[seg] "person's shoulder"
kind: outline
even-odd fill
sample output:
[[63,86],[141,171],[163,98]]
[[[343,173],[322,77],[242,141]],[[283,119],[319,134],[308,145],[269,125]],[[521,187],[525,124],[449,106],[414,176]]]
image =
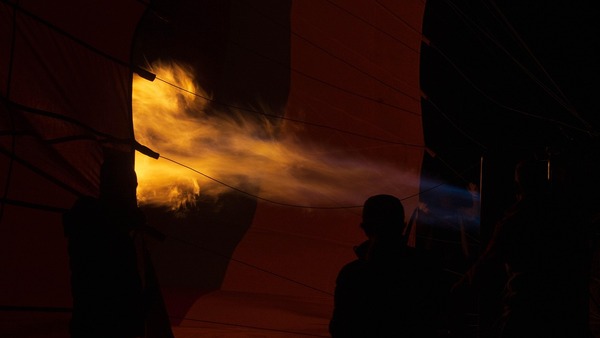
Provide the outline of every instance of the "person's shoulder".
[[359,271],[364,269],[368,266],[366,260],[362,259],[356,259],[354,260],[349,262],[343,265],[341,269],[340,268],[340,273],[350,273],[355,271]]
[[407,246],[404,251],[404,255],[406,259],[416,262],[419,266],[430,269],[441,269],[443,262],[443,258],[440,253],[436,251],[418,247],[413,247]]
[[70,212],[76,212],[80,210],[84,210],[97,208],[98,207],[100,202],[97,198],[90,196],[80,196],[74,203],[72,207],[69,211]]
[[427,249],[422,247],[418,247],[406,246],[404,250],[405,254],[411,256],[416,257],[420,257],[426,259],[440,259],[442,258],[439,252],[437,251]]
[[357,259],[343,265],[341,269],[339,270],[337,278],[337,283],[341,283],[345,280],[352,279],[356,279],[368,273],[368,265],[366,261],[362,259]]
[[90,196],[81,196],[74,202],[73,206],[62,215],[63,224],[65,235],[68,237],[74,234],[81,229],[81,224],[96,221],[98,221],[97,216],[101,207],[98,199]]

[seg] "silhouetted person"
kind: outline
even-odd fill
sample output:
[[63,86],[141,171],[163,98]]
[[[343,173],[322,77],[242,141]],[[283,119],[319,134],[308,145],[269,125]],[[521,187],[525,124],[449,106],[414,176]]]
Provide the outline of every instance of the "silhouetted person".
[[136,246],[132,237],[132,232],[144,224],[144,216],[137,206],[136,199],[137,179],[129,156],[125,153],[107,151],[101,168],[99,197],[82,197],[76,201],[72,209],[65,213],[63,219],[65,234],[68,240],[68,250],[70,261],[73,312],[70,326],[71,338],[128,338],[144,336],[144,321],[142,289],[142,281],[138,269]]
[[347,337],[441,337],[440,332],[445,328],[444,315],[444,301],[447,290],[444,286],[441,262],[429,253],[407,246],[403,233],[405,226],[405,215],[403,205],[399,199],[390,195],[376,195],[367,199],[363,206],[362,221],[360,225],[368,239],[356,248],[357,259],[345,265],[337,276],[334,299],[334,308],[329,327],[332,338]]
[[548,174],[548,162],[533,159],[519,162],[515,170],[515,182],[518,190],[515,204],[508,209],[504,216],[497,224],[492,237],[486,248],[478,260],[459,283],[455,284],[454,291],[460,293],[467,286],[481,287],[481,281],[486,279],[485,274],[493,266],[503,266],[506,274],[502,303],[503,308],[497,331],[500,337],[506,338],[523,337],[531,338],[544,337],[578,338],[587,337],[587,288],[585,243],[575,210],[569,207],[568,199],[572,197],[553,194]]

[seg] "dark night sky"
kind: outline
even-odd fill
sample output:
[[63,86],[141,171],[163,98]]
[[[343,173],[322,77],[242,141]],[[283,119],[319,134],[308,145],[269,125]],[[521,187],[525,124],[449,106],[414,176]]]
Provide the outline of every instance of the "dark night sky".
[[[576,138],[585,136],[586,125],[575,116],[575,111],[596,130],[599,121],[596,115],[598,104],[594,97],[598,72],[594,49],[598,39],[592,30],[598,11],[590,8],[574,7],[571,3],[506,1],[494,6],[488,1],[429,1],[424,21],[424,35],[431,40],[432,47],[423,47],[422,72],[422,86],[432,102],[468,135],[489,149],[500,148],[517,148],[530,149],[562,142],[559,135]],[[462,140],[465,147],[482,148],[473,143]]]
[[[586,126],[567,109],[568,105],[596,128],[599,119],[595,115],[598,105],[594,97],[598,69],[593,49],[598,40],[591,29],[598,10],[574,7],[563,1],[561,5],[540,1],[533,5],[518,1],[504,1],[495,8],[487,1],[430,1],[428,5],[424,23],[424,35],[431,40],[432,47],[423,47],[422,72],[422,86],[429,99],[467,135],[480,143],[458,139],[454,147],[473,148],[474,152],[498,148],[530,149],[562,142],[560,134],[576,138],[581,137]],[[433,127],[436,123],[448,127],[447,121],[435,121],[439,116],[427,121]],[[569,103],[564,104],[557,100],[563,94]],[[426,102],[424,110],[433,110]],[[562,126],[549,120],[561,121]],[[430,143],[436,143],[433,135]]]
[[441,172],[447,171],[446,177],[457,184],[477,179],[480,157],[496,164],[486,173],[494,181],[511,183],[513,163],[520,157],[530,155],[541,157],[547,156],[546,148],[561,154],[582,146],[592,146],[597,138],[591,135],[598,130],[599,122],[596,97],[599,68],[594,50],[599,41],[592,28],[598,18],[598,10],[564,1],[483,1],[442,1],[434,0],[427,3],[423,27],[424,36],[432,42],[422,47],[421,71],[421,87],[428,98],[422,102],[426,143],[444,163],[431,161]]

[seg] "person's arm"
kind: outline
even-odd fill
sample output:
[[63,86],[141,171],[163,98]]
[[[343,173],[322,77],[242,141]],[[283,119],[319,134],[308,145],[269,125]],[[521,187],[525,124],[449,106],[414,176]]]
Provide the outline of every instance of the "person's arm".
[[484,251],[475,262],[459,280],[454,285],[452,289],[455,292],[464,291],[465,288],[478,288],[481,284],[481,279],[495,272],[498,268],[502,266],[510,236],[511,221],[508,218],[503,221],[498,223],[490,240]]

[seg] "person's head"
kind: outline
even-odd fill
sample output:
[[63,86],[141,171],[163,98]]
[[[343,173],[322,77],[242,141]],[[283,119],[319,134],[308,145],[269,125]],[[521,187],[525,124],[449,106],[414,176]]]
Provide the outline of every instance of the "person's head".
[[516,166],[515,171],[515,182],[517,186],[517,192],[520,197],[527,195],[546,192],[550,186],[550,182],[548,176],[548,162],[546,161],[534,159],[521,160]]
[[363,206],[361,227],[368,237],[372,237],[378,235],[401,235],[404,229],[405,223],[405,215],[404,208],[400,200],[394,196],[385,194],[370,196],[365,202]]

